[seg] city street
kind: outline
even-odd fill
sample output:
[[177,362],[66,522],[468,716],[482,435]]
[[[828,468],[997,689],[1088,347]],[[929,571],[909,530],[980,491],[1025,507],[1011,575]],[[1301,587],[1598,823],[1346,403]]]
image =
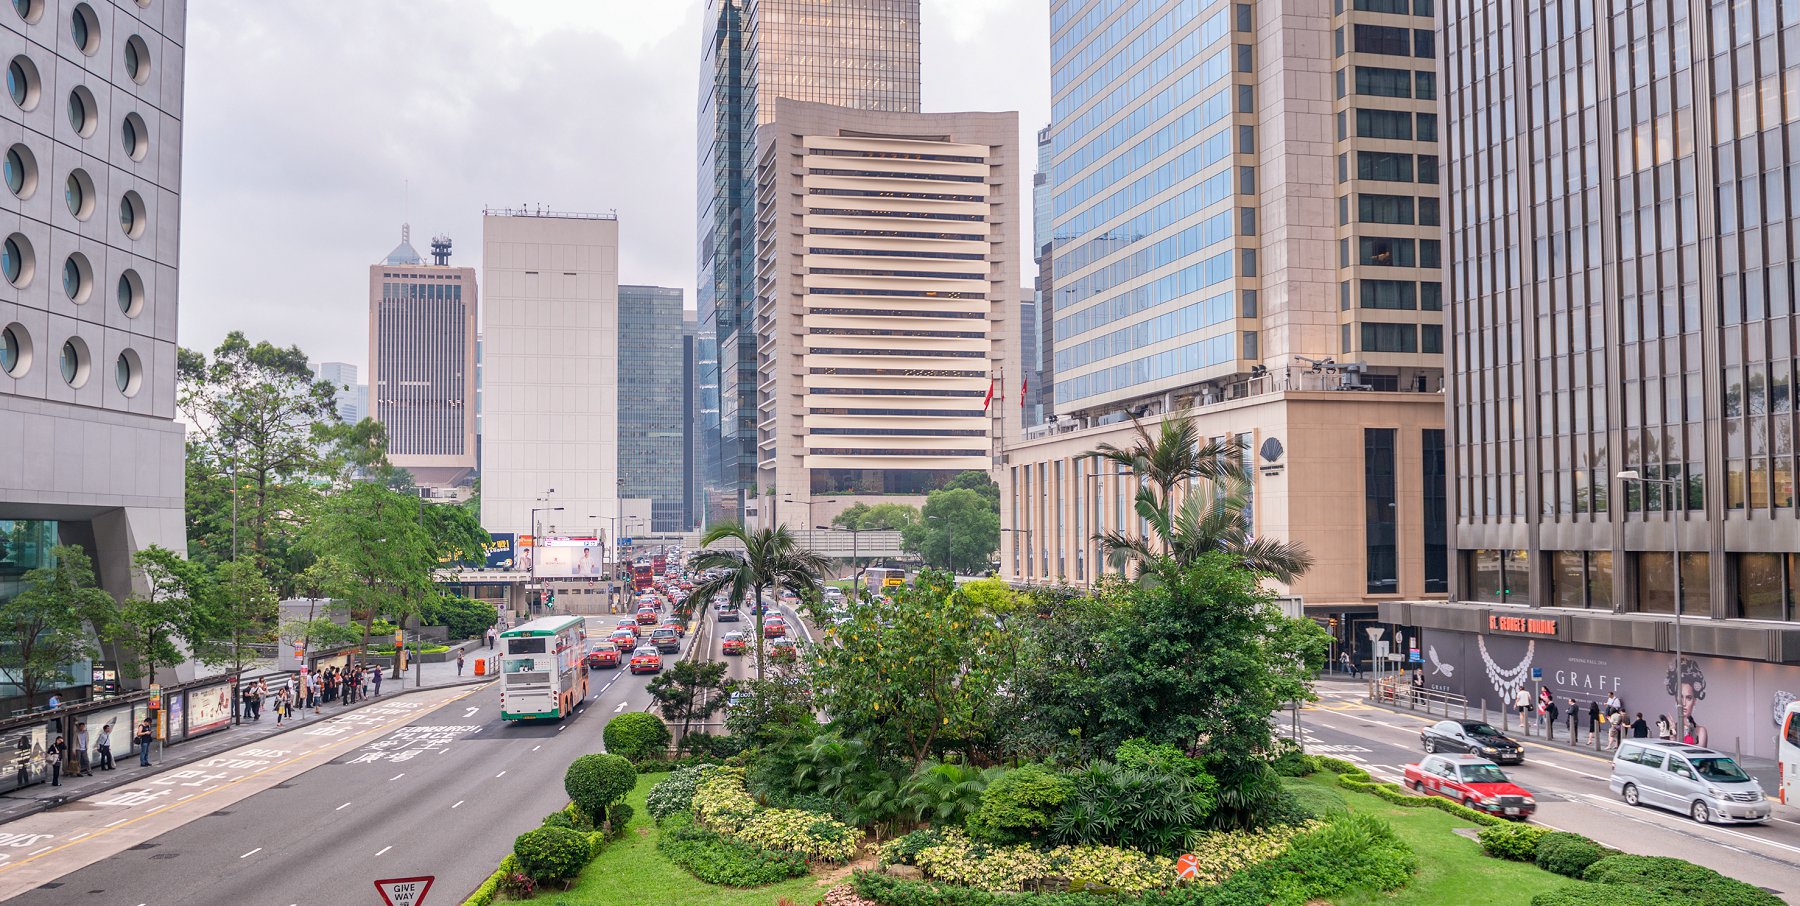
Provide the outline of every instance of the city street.
[[[3,826],[0,837],[0,899],[48,906],[72,901],[148,906],[196,903],[347,906],[381,903],[371,883],[378,878],[435,875],[430,902],[459,902],[509,852],[512,839],[567,802],[562,786],[563,770],[578,755],[601,751],[601,731],[612,714],[648,707],[647,676],[633,676],[623,669],[591,671],[589,702],[565,722],[517,724],[500,721],[497,683],[420,693],[371,706],[177,770],[146,777],[145,782]],[[589,632],[610,630],[610,618],[591,617]]]
[[[1763,825],[1703,826],[1682,815],[1653,808],[1627,806],[1607,788],[1611,758],[1550,748],[1520,739],[1527,752],[1525,765],[1503,768],[1513,780],[1534,793],[1539,809],[1532,822],[1548,827],[1575,832],[1632,853],[1685,858],[1790,898],[1800,897],[1800,808],[1775,805],[1775,819]],[[1361,687],[1321,687],[1321,701],[1301,711],[1302,736],[1307,752],[1338,757],[1357,763],[1382,780],[1401,782],[1403,767],[1423,757],[1418,730],[1440,718],[1389,711],[1363,703]],[[1289,727],[1284,714],[1281,729]]]

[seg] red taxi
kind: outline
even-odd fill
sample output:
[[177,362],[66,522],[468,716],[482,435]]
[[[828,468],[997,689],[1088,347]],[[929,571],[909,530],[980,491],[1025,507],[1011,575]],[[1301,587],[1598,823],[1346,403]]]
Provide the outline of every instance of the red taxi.
[[1405,785],[1418,793],[1443,796],[1473,809],[1497,816],[1522,820],[1535,813],[1536,800],[1529,791],[1512,783],[1493,761],[1471,755],[1429,755],[1416,764],[1408,764],[1404,770]]
[[723,637],[722,650],[723,655],[743,655],[748,652],[749,644],[745,632],[727,632]]
[[594,647],[585,658],[586,665],[589,669],[616,668],[621,665],[621,655],[619,649],[611,644],[602,644]]
[[632,674],[647,673],[660,673],[662,666],[662,656],[654,646],[643,646],[634,651],[629,662],[629,669]]
[[763,629],[764,636],[769,639],[784,638],[788,635],[788,629],[783,618],[778,615],[771,615],[765,618]]

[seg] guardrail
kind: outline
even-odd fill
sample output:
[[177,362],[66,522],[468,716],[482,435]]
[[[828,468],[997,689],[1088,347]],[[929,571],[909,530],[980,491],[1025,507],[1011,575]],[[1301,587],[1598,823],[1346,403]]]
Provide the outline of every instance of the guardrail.
[[1460,718],[1467,719],[1469,715],[1468,699],[1462,695],[1413,686],[1390,676],[1379,680],[1369,680],[1367,698],[1371,702],[1423,712],[1427,714],[1440,714],[1447,718],[1454,712],[1460,712]]

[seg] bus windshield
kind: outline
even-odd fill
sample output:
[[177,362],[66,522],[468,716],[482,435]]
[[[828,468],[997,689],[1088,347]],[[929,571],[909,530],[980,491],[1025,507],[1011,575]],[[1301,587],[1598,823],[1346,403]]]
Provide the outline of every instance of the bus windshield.
[[541,637],[530,637],[526,638],[509,638],[508,654],[539,654],[547,652],[546,639]]

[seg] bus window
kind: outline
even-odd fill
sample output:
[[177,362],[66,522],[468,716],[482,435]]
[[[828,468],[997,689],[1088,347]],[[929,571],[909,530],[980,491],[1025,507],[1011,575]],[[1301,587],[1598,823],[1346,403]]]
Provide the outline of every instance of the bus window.
[[530,637],[528,638],[515,638],[509,639],[508,654],[539,654],[547,652],[546,639],[541,637]]
[[529,658],[522,658],[514,660],[505,660],[505,671],[508,673],[518,673],[531,672],[536,670],[535,659]]
[[1784,739],[1789,745],[1800,746],[1800,712],[1788,712],[1786,716]]

